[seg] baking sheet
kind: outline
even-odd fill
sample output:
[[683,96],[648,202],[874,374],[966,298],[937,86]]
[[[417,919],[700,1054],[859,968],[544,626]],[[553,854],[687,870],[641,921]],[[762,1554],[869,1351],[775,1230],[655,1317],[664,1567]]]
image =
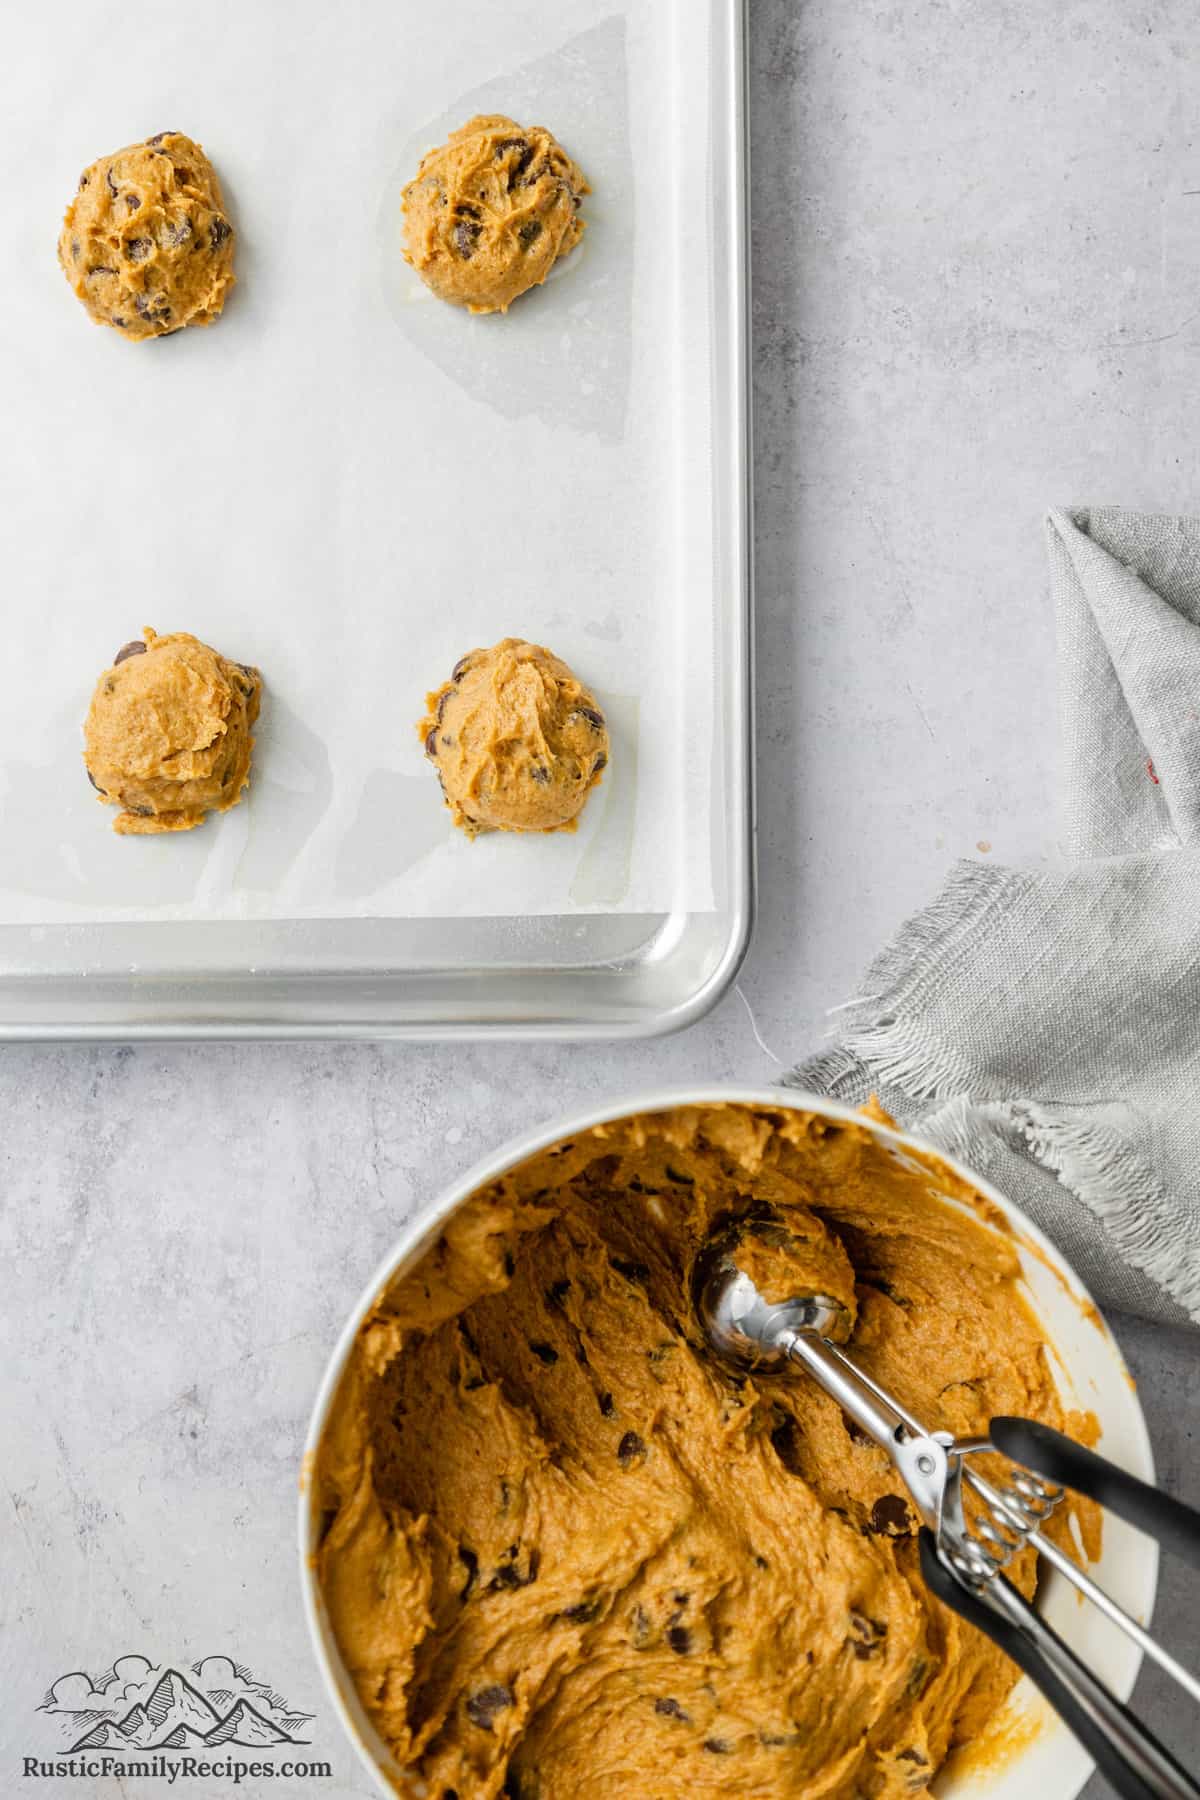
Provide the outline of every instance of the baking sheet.
[[[709,8],[659,0],[417,4],[226,0],[181,16],[132,0],[116,19],[82,0],[48,0],[8,16],[0,87],[0,144],[21,176],[0,191],[7,263],[0,371],[6,416],[0,450],[0,540],[5,592],[5,705],[0,711],[0,924],[697,912],[713,905],[715,658],[711,391],[712,299],[707,110],[712,49]],[[614,735],[613,761],[576,834],[468,839],[453,831],[413,728],[424,696],[465,649],[511,633],[550,643],[602,697]],[[79,729],[98,670],[144,625],[189,630],[264,671],[267,692],[248,802],[191,834],[118,840],[82,774]],[[217,166],[239,234],[237,290],[216,326],[136,346],[90,324],[55,263],[56,229],[82,167],[96,156],[169,126],[201,139]],[[594,185],[582,248],[505,318],[475,319],[434,302],[400,257],[399,191],[425,148],[481,109],[551,126]]]

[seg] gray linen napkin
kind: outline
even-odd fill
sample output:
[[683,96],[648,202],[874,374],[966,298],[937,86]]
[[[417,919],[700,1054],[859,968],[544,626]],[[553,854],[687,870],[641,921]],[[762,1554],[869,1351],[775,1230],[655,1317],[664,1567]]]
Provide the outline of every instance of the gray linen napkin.
[[1161,1320],[1200,1324],[1200,521],[1103,508],[1051,513],[1046,524],[1058,627],[1066,821],[1071,852],[1084,860],[1063,872],[1033,873],[968,862],[957,864],[932,906],[908,921],[870,968],[857,998],[838,1014],[839,1043],[793,1070],[787,1082],[858,1104],[871,1093],[919,1135],[976,1169],[1014,1199],[1055,1240],[1102,1302]]

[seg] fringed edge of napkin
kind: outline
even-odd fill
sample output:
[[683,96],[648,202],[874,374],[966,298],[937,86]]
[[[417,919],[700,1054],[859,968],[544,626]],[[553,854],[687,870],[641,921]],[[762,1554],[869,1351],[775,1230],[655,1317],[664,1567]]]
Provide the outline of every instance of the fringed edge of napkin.
[[[958,1115],[957,1138],[970,1126],[993,1131],[1030,1157],[1101,1223],[1121,1258],[1147,1275],[1200,1324],[1200,1257],[1180,1255],[1189,1237],[1185,1220],[1159,1180],[1118,1133],[1080,1107],[1055,1107],[1039,1101],[1014,1101],[979,1095],[980,1075],[921,1021],[923,991],[969,955],[993,908],[1010,905],[1038,876],[963,860],[952,869],[940,894],[927,908],[910,918],[871,964],[858,995],[839,1011],[840,1041],[801,1063],[783,1078],[783,1086],[806,1089],[855,1105],[877,1092],[902,1123],[953,1155],[957,1149],[938,1143],[940,1117]],[[939,1100],[944,1106],[915,1120],[915,1109]]]
[[940,893],[926,908],[909,918],[870,965],[860,993],[838,1010],[839,1043],[807,1059],[787,1078],[787,1086],[812,1086],[835,1097],[850,1096],[860,1084],[894,1086],[914,1102],[929,1101],[968,1091],[976,1085],[975,1072],[920,1021],[923,991],[933,982],[942,983],[949,971],[973,951],[976,933],[994,906],[1006,905],[1030,884],[1023,872],[963,860],[953,866]]
[[1029,1155],[1057,1178],[1061,1185],[1100,1221],[1118,1252],[1128,1263],[1146,1273],[1200,1324],[1200,1257],[1180,1251],[1189,1242],[1189,1230],[1180,1210],[1156,1175],[1131,1149],[1127,1141],[1107,1125],[1085,1117],[1082,1109],[1058,1109],[1033,1102],[1006,1107]]

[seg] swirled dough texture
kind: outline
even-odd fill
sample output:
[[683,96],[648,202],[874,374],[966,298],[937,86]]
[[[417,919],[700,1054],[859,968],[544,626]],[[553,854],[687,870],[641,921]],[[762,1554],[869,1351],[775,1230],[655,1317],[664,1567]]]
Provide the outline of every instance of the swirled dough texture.
[[471,651],[457,663],[449,681],[427,696],[428,713],[417,725],[428,757],[435,763],[454,823],[472,836],[484,828],[533,833],[574,829],[583,803],[607,765],[610,745],[606,722],[593,695],[561,660],[544,647],[508,637],[491,648]]
[[[1024,1414],[1089,1436],[1086,1419],[1064,1420],[1036,1324],[1019,1293],[1012,1239],[929,1197],[931,1183],[987,1210],[935,1161],[894,1162],[866,1129],[791,1112],[733,1107],[685,1108],[595,1128],[534,1157],[482,1190],[449,1219],[431,1251],[383,1294],[363,1324],[316,1456],[314,1501],[323,1527],[316,1567],[342,1656],[368,1714],[408,1775],[401,1792],[546,1800],[693,1800],[696,1795],[847,1800],[924,1794],[953,1744],[975,1738],[1017,1678],[999,1651],[929,1596],[919,1572],[914,1516],[886,1453],[851,1431],[839,1407],[803,1376],[737,1380],[710,1353],[691,1314],[691,1277],[698,1250],[729,1215],[781,1220],[812,1257],[812,1275],[853,1310],[852,1354],[933,1425],[973,1434],[995,1413]],[[1085,1542],[1096,1548],[1097,1514],[1079,1510]],[[1015,1571],[1027,1593],[1035,1577],[1027,1559]]]
[[125,645],[97,683],[85,725],[85,762],[90,779],[104,801],[121,807],[113,828],[121,834],[151,834],[192,829],[212,811],[225,811],[236,805],[248,782],[254,739],[250,732],[259,712],[262,682],[258,669],[232,662],[186,632],[159,637],[147,627],[142,638]]
[[165,132],[99,159],[83,173],[76,196],[67,208],[58,248],[59,259],[73,289],[94,320],[133,340],[167,335],[189,325],[209,325],[220,313],[234,281],[234,230],[228,219],[217,174],[200,146],[183,133]]
[[406,257],[437,297],[480,314],[504,312],[517,297],[545,280],[555,263],[575,246],[585,228],[578,209],[590,188],[581,170],[544,127],[523,128],[506,115],[479,116],[451,135],[445,144],[427,154],[403,194]]

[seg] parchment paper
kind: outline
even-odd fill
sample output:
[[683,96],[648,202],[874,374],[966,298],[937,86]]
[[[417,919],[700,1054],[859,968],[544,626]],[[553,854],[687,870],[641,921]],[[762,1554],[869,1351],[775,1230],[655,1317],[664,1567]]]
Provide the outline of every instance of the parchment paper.
[[[218,0],[191,14],[130,0],[115,15],[82,0],[46,0],[7,14],[0,77],[4,298],[0,348],[0,549],[4,602],[4,704],[0,711],[0,924],[115,920],[465,915],[699,909],[711,905],[710,795],[714,727],[706,10],[655,1],[539,0],[507,5]],[[464,650],[511,633],[547,643],[597,689],[614,730],[611,768],[575,835],[467,840],[453,830],[414,730],[424,697]],[[267,692],[248,801],[192,834],[118,840],[83,775],[80,728],[94,681],[120,644],[147,626],[192,632],[264,672]],[[168,127],[196,136],[216,163],[238,231],[238,287],[218,324],[135,346],[89,322],[56,265],[56,231],[81,169],[96,156]],[[433,301],[400,256],[400,190],[424,150],[479,109],[550,125],[595,187],[582,248],[506,317],[475,319]]]

